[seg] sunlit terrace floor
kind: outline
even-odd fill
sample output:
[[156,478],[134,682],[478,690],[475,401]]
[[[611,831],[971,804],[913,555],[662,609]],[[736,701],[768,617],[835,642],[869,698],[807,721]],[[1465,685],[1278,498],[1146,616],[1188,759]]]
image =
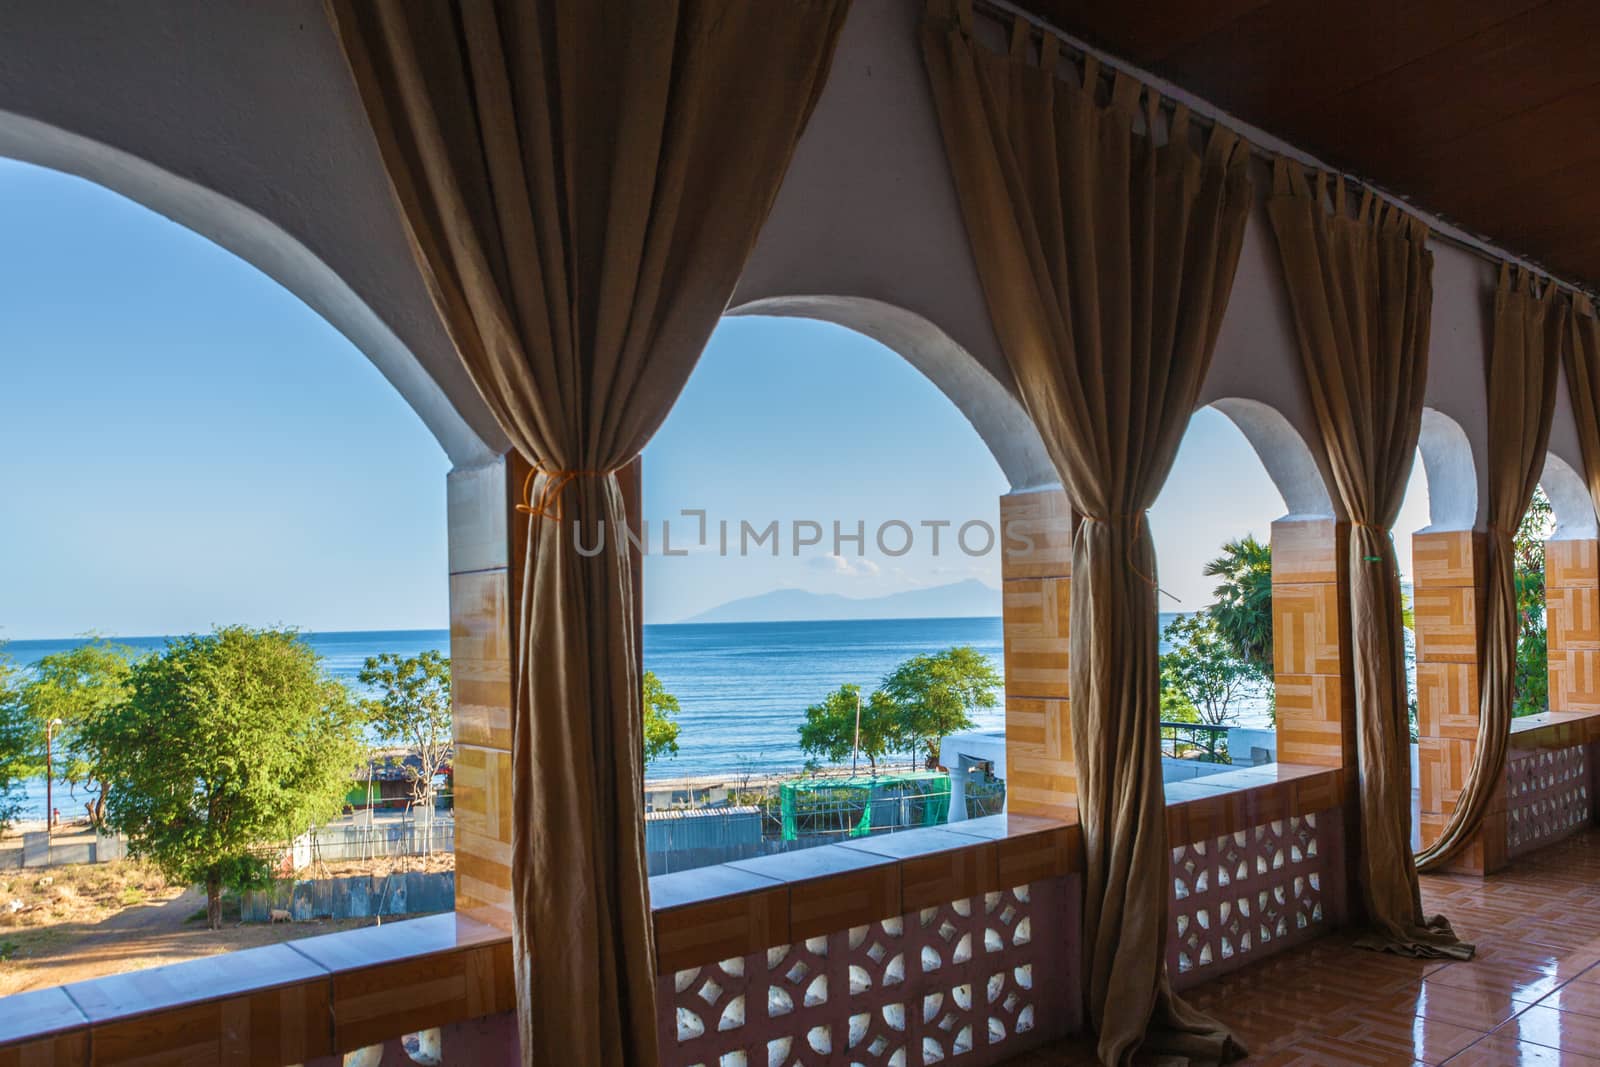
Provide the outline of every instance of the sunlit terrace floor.
[[[1600,1065],[1600,830],[1590,830],[1516,861],[1510,870],[1483,880],[1456,876],[1425,876],[1422,881],[1426,910],[1447,914],[1463,937],[1478,944],[1478,958],[1469,962],[1423,961],[1357,950],[1348,936],[1334,935],[1292,950],[1191,991],[1190,1000],[1232,1025],[1251,1050],[1248,1065],[1365,1065],[1448,1064],[1452,1067],[1506,1067],[1524,1064]],[[1016,1067],[1094,1062],[1083,1046],[1069,1043],[1010,1062]]]

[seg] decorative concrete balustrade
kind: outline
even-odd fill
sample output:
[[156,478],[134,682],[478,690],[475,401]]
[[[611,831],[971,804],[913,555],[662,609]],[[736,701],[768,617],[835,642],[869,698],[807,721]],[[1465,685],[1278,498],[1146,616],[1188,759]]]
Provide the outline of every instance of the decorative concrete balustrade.
[[[1448,868],[1453,872],[1486,875],[1503,869],[1513,858],[1555,841],[1594,821],[1595,744],[1600,743],[1600,562],[1600,545],[1591,539],[1546,542],[1546,581],[1550,712],[1513,719],[1506,768],[1493,793],[1480,831]],[[1476,753],[1480,703],[1479,647],[1482,637],[1483,535],[1468,530],[1414,535],[1419,751],[1418,793],[1421,841],[1430,843],[1443,831],[1465,786]]]
[[[658,958],[659,1027],[665,1067],[808,1062],[823,1048],[851,1063],[995,1063],[1078,1028],[1081,994],[1076,970],[1083,856],[1078,826],[1042,817],[1015,815],[971,819],[949,828],[916,830],[652,878]],[[504,931],[464,916],[443,915],[334,934],[0,999],[0,1065],[230,1062],[318,1067],[402,1067],[406,1064],[517,1062],[510,942]],[[1342,771],[1275,763],[1168,786],[1167,816],[1174,875],[1169,955],[1176,984],[1186,987],[1330,929],[1343,918]]]
[[1597,813],[1593,799],[1600,766],[1600,712],[1553,712],[1514,720],[1505,776],[1496,803],[1504,809],[1506,862],[1557,841],[1595,823]]
[[[666,922],[657,995],[660,1045],[665,1065],[800,1064],[822,1055],[859,1064],[993,1063],[1067,1034],[1075,1019],[1077,911],[1082,892],[1071,866],[1069,830],[1040,821],[994,817],[960,823],[961,831],[914,831],[730,866],[788,901],[763,902],[762,947],[717,959],[719,915],[738,914],[738,904],[720,908],[716,896],[672,909]],[[684,891],[698,896],[694,872],[678,875]]]

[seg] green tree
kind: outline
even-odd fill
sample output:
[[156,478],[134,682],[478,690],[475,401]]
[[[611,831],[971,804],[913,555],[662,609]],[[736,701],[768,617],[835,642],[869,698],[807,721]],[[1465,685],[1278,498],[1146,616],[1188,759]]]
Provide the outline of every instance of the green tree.
[[897,710],[897,747],[923,751],[926,767],[936,767],[942,738],[975,725],[969,714],[975,709],[996,707],[1002,680],[990,660],[970,646],[956,646],[935,654],[918,655],[900,664],[881,684],[881,690]]
[[267,867],[251,850],[292,837],[338,814],[350,777],[361,759],[360,717],[343,685],[324,671],[319,657],[294,631],[235,627],[170,640],[165,650],[133,665],[130,699],[95,715],[84,730],[100,755],[101,770],[108,785],[107,822],[128,837],[131,853],[151,859],[169,878],[205,887],[209,927],[220,929],[222,890],[260,884]]
[[369,724],[387,739],[401,741],[417,762],[402,762],[413,807],[422,813],[424,854],[431,854],[432,834],[438,776],[448,768],[453,750],[450,661],[438,651],[429,649],[409,658],[390,652],[367,658],[358,676],[361,683],[378,692],[376,697],[363,700],[360,706]]
[[403,657],[391,652],[367,658],[358,676],[362,684],[376,690],[377,696],[360,702],[369,723],[386,739],[400,741],[417,759],[417,765],[404,765],[413,802],[431,807],[435,797],[437,776],[448,767],[452,748],[452,727],[450,661],[437,650],[427,650],[414,657]]
[[807,708],[804,720],[798,729],[802,751],[832,763],[843,763],[856,749],[858,704],[860,725],[859,754],[868,759],[871,772],[876,774],[876,761],[887,753],[899,732],[900,709],[880,690],[864,698],[858,685],[846,683],[819,703]]
[[54,777],[75,787],[84,786],[91,796],[86,808],[91,821],[98,826],[104,822],[107,794],[100,758],[84,728],[97,716],[125,703],[130,693],[130,678],[135,655],[133,649],[101,639],[93,639],[74,648],[42,657],[33,670],[34,677],[24,688],[21,695],[33,725],[32,762],[29,773],[42,774],[45,769],[45,733],[48,724],[60,720],[52,742]]
[[1160,656],[1162,684],[1181,696],[1194,708],[1202,722],[1222,726],[1234,718],[1233,704],[1250,686],[1254,672],[1239,658],[1208,611],[1176,616],[1161,633],[1172,649]]
[[0,641],[0,832],[10,828],[21,808],[18,784],[29,773],[28,762],[32,752],[33,738],[32,719],[22,698],[22,675],[4,650],[4,643]]
[[1225,542],[1221,548],[1221,555],[1205,564],[1204,575],[1221,579],[1214,590],[1215,602],[1207,609],[1218,631],[1234,654],[1258,680],[1269,685],[1273,682],[1272,574],[1271,547],[1256,540],[1252,534]]
[[1183,689],[1177,670],[1173,665],[1163,662],[1160,669],[1160,718],[1161,722],[1201,723],[1200,714]]
[[680,725],[676,720],[680,707],[677,698],[666,690],[653,671],[645,671],[643,677],[643,758],[646,766],[662,756],[677,756]]
[[1513,685],[1513,716],[1533,715],[1548,710],[1548,655],[1545,592],[1545,542],[1553,531],[1553,508],[1543,490],[1536,488],[1528,509],[1514,537],[1514,584],[1518,614],[1516,667]]

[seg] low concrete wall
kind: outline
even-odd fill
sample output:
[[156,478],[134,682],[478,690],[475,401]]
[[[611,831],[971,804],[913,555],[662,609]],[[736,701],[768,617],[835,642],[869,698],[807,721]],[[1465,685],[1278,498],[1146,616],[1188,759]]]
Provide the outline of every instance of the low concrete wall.
[[1163,782],[1184,781],[1237,770],[1238,766],[1188,759],[1179,759],[1162,755]]
[[451,910],[455,906],[454,872],[405,872],[384,876],[366,876],[313,880],[280,880],[271,891],[247,892],[242,903],[241,916],[244,922],[268,922],[273,909],[287,910],[296,922],[327,917],[336,919],[410,915]]
[[66,836],[58,833],[54,838],[42,831],[24,833],[21,846],[0,849],[0,869],[40,868],[66,864],[88,864],[105,862],[125,858],[127,851],[125,839],[97,834],[93,839],[81,834]]

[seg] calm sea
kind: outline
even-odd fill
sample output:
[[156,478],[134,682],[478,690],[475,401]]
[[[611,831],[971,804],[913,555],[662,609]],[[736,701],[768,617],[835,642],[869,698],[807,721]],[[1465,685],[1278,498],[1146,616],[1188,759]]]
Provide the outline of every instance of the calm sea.
[[[648,625],[644,628],[645,664],[681,702],[680,754],[652,765],[652,778],[799,768],[806,760],[795,739],[806,708],[846,682],[872,688],[903,659],[957,645],[972,645],[1002,668],[1002,631],[999,617],[815,622]],[[322,656],[327,669],[359,692],[358,673],[367,657],[389,652],[410,656],[428,648],[448,652],[448,630],[306,633],[305,640]],[[4,651],[24,667],[46,655],[76,646],[82,639],[10,642]],[[163,637],[116,638],[139,651],[160,651],[167,639]],[[975,716],[980,729],[999,729],[1004,723],[1000,706]],[[43,818],[42,796],[28,806]],[[67,813],[68,806],[58,795],[57,806]]]

